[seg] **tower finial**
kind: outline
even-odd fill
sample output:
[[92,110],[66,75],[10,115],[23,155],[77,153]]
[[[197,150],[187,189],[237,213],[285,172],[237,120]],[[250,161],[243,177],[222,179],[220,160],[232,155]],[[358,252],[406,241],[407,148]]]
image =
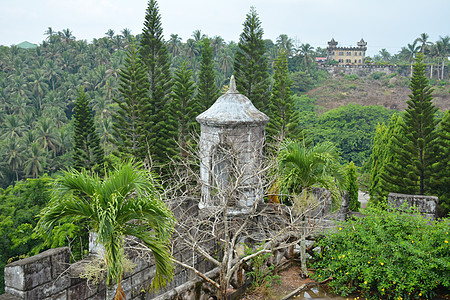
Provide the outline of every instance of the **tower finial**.
[[236,85],[235,80],[235,78],[233,74],[230,79],[229,90],[228,89],[227,93],[237,93]]

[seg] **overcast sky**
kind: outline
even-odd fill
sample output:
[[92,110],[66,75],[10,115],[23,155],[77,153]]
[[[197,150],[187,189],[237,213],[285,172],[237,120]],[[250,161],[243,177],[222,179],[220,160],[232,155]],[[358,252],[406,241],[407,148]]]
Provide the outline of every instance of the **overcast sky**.
[[[260,18],[265,33],[264,38],[271,38],[274,42],[280,34],[286,34],[299,43],[309,43],[313,46],[325,48],[332,37],[339,42],[339,46],[356,46],[356,42],[364,38],[368,44],[368,55],[374,55],[384,47],[393,55],[424,32],[429,34],[431,41],[435,42],[441,36],[450,35],[450,0],[227,0],[158,0],[164,33],[166,39],[173,33],[180,35],[185,42],[197,28],[209,36],[221,35],[226,41],[238,41],[246,15],[251,6],[255,6]],[[144,0],[0,0],[0,45],[8,46],[26,41],[39,44],[45,39],[44,33],[49,26],[56,31],[69,28],[77,40],[84,39],[90,42],[95,38],[103,37],[108,29],[112,29],[118,34],[123,28],[129,28],[134,35],[141,32],[148,1]]]

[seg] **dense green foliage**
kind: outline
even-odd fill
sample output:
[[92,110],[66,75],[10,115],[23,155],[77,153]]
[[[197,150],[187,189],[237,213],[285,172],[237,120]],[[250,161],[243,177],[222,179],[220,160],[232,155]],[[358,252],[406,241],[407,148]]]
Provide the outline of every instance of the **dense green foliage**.
[[84,92],[84,88],[80,87],[75,105],[74,122],[74,143],[73,162],[74,168],[80,171],[85,170],[95,172],[100,175],[104,174],[104,151],[100,144],[100,140],[94,126],[94,119],[92,115],[92,111],[89,105],[89,101]]
[[329,233],[318,242],[322,250],[315,264],[316,272],[312,277],[320,281],[333,275],[333,279],[329,284],[335,292],[345,297],[354,292],[361,292],[366,299],[405,299],[432,298],[439,287],[450,288],[450,219],[439,222],[432,222],[419,215],[403,212],[379,209],[365,210],[366,217],[348,221],[339,225],[336,231]]
[[352,161],[359,166],[368,161],[372,151],[373,139],[375,130],[378,123],[387,123],[393,112],[381,106],[363,106],[355,104],[349,104],[327,112],[320,116],[315,123],[312,123],[312,127],[309,133],[315,141],[321,142],[324,141],[331,141],[336,144],[340,152],[341,158],[348,162]]
[[270,119],[266,129],[268,137],[277,139],[278,138],[282,140],[284,137],[293,138],[299,138],[298,119],[299,112],[295,109],[294,100],[290,87],[291,83],[288,72],[286,51],[281,50],[279,55],[275,61],[274,74],[274,81],[267,113]]
[[[48,189],[50,178],[46,176],[42,176],[37,179],[29,179],[23,182],[20,182],[14,186],[9,186],[6,190],[0,189],[0,294],[4,292],[4,279],[3,275],[4,267],[8,262],[16,260],[21,257],[38,253],[43,247],[43,240],[33,234],[33,229],[37,222],[36,217],[44,206],[49,202],[50,196]],[[64,234],[61,244],[55,244],[54,246],[66,245],[66,238]],[[64,232],[69,235],[71,232]]]
[[388,171],[384,179],[394,185],[396,189],[390,191],[411,194],[418,194],[423,195],[430,192],[431,167],[436,156],[432,150],[432,146],[436,138],[436,124],[435,115],[437,110],[432,103],[432,90],[425,75],[425,66],[422,61],[424,56],[418,54],[413,70],[414,70],[410,85],[411,91],[410,100],[407,101],[408,106],[403,117],[404,121],[401,125],[401,133],[398,135],[394,135],[391,151],[396,153],[400,158],[388,165],[387,170]]
[[257,12],[253,6],[246,16],[243,32],[241,33],[238,45],[238,51],[236,52],[234,64],[234,73],[236,80],[237,90],[249,98],[255,106],[257,108],[264,113],[268,113],[269,85],[269,79],[267,58],[264,55],[266,51],[263,36],[263,30]]
[[347,177],[347,186],[346,188],[349,195],[349,209],[352,211],[359,211],[361,204],[358,200],[358,196],[359,186],[357,176],[356,167],[353,162],[350,162],[350,163],[347,167],[346,173]]

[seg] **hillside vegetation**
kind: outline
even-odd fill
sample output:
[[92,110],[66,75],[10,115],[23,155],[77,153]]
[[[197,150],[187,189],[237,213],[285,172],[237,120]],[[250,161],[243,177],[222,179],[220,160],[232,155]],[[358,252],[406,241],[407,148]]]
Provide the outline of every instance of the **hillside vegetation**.
[[[406,100],[408,100],[411,92],[409,88],[409,78],[397,74],[387,75],[383,73],[375,73],[370,76],[364,77],[360,77],[353,75],[338,76],[334,78],[329,78],[318,85],[318,86],[307,92],[308,96],[316,100],[314,103],[320,107],[319,112],[327,111],[351,103],[363,105],[379,105],[389,109],[403,111],[407,106]],[[439,109],[444,110],[450,109],[450,85],[446,82],[439,82],[439,84],[435,84],[433,94],[434,98],[433,102]]]

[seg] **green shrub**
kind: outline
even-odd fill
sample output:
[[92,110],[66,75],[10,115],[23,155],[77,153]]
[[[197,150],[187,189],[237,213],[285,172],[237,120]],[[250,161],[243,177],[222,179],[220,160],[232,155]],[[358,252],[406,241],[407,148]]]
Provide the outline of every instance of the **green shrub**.
[[357,74],[354,74],[350,75],[345,75],[345,79],[349,80],[354,81],[359,79],[359,76]]
[[[252,271],[248,272],[247,275],[252,276],[253,280],[252,285],[253,288],[270,288],[273,283],[280,284],[280,276],[273,273],[274,265],[267,265],[268,260],[272,255],[272,253],[263,253],[250,259],[250,263],[252,267]],[[263,249],[263,245],[262,245],[254,250],[249,247],[245,244],[245,254],[250,255],[259,251]]]
[[375,72],[370,75],[372,79],[377,80],[381,79],[385,74],[386,73],[380,72]]
[[332,275],[333,279],[330,285],[334,292],[346,296],[354,292],[361,292],[366,299],[416,299],[422,297],[432,298],[438,288],[450,288],[450,219],[431,223],[421,216],[403,212],[371,208],[365,211],[367,217],[349,221],[340,225],[335,232],[331,232],[318,242],[323,249],[314,265],[317,270],[313,277],[317,280],[322,280]]

